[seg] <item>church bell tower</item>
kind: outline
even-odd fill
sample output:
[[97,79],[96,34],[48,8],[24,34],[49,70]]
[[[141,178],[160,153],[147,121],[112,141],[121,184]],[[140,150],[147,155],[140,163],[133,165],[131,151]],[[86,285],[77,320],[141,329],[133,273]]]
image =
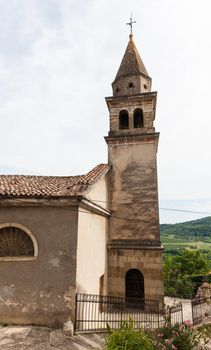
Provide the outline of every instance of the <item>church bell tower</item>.
[[156,108],[157,93],[151,90],[151,79],[138,52],[131,33],[127,47],[112,87],[114,96],[106,98],[110,116],[110,129],[108,135],[105,139],[108,146],[108,162],[111,167],[109,188],[110,198],[110,209],[112,213],[109,225],[109,235],[107,245],[108,256],[107,261],[107,268],[108,294],[118,296],[130,298],[163,299],[162,250],[160,239],[158,202],[157,169],[156,157],[159,135],[155,130],[154,124]]

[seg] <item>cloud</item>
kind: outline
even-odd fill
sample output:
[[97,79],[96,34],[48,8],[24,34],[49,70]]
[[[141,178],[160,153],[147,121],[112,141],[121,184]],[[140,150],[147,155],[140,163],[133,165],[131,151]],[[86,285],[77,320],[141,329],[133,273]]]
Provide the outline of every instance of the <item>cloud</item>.
[[176,223],[194,220],[199,219],[203,217],[211,216],[211,209],[210,211],[211,204],[211,200],[205,198],[201,199],[197,199],[187,200],[160,200],[160,223]]
[[0,43],[2,50],[0,56],[0,119],[1,123],[0,154],[0,172],[5,173],[69,174],[84,173],[98,163],[106,161],[106,145],[102,137],[107,134],[109,118],[104,96],[111,95],[111,83],[114,78],[127,44],[128,36],[128,28],[125,24],[128,20],[132,8],[137,23],[134,27],[135,40],[144,62],[152,77],[154,89],[159,91],[156,118],[156,127],[161,134],[158,152],[159,192],[161,199],[189,199],[211,197],[210,135],[211,121],[209,114],[210,104],[210,72],[211,50],[209,32],[210,2],[205,0],[200,8],[197,1],[180,1],[172,0],[148,1],[132,0],[129,6],[127,1],[95,0],[86,1],[62,0],[11,0],[0,4]]

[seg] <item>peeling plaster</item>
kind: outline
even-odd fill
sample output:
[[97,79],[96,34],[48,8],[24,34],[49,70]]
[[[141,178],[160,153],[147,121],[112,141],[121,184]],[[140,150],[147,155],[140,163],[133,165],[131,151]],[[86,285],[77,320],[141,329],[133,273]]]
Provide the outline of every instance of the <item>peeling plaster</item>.
[[40,291],[40,298],[45,298],[43,297],[49,298],[51,295],[52,294],[45,291]]
[[74,288],[70,286],[69,285],[69,289],[66,291],[65,292],[63,295],[64,300],[66,304],[66,307],[70,309],[72,309],[73,300],[74,292]]
[[[37,241],[41,249],[37,260],[22,262],[10,262],[2,263],[0,274],[0,321],[10,324],[34,324],[61,327],[66,320],[70,312],[70,305],[73,310],[74,306],[75,287],[72,289],[73,297],[68,294],[69,286],[74,285],[75,281],[75,269],[76,265],[75,258],[77,227],[77,215],[67,210],[61,210],[59,202],[57,207],[31,206],[29,199],[29,205],[22,207],[18,205],[2,206],[0,213],[0,222],[11,222],[10,217],[14,217],[14,222],[27,222],[29,227],[35,232]],[[58,232],[62,232],[61,233],[58,241]],[[56,217],[60,215],[60,220]]]
[[0,299],[4,301],[5,302],[13,301],[12,300],[14,296],[14,294],[15,288],[14,290],[14,285],[6,286],[6,285],[0,288]]
[[35,311],[38,309],[39,309],[39,305],[35,303],[32,303],[30,306],[34,312]]
[[27,313],[29,311],[28,307],[24,306],[22,309],[23,314],[24,313]]
[[49,264],[56,268],[59,268],[60,266],[59,262],[59,258],[55,257],[54,258],[50,258],[48,261]]
[[44,297],[48,298],[51,297],[51,292],[53,288],[47,284],[45,287],[45,290],[41,291],[40,292],[40,298],[44,298]]

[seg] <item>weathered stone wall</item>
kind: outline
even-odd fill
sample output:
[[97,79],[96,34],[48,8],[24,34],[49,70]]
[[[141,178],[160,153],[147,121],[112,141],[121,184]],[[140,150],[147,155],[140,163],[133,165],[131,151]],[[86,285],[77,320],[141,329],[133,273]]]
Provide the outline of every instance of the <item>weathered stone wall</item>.
[[141,75],[131,75],[119,77],[112,85],[113,93],[114,96],[123,96],[136,94],[141,92],[146,93],[144,92],[149,92],[151,89],[151,78],[148,77],[140,74]]
[[[144,277],[145,293],[145,298],[152,299],[163,299],[162,254],[162,249],[160,239],[158,201],[157,174],[157,170],[156,157],[159,134],[155,132],[153,123],[155,118],[156,98],[156,92],[128,96],[112,97],[106,99],[109,108],[110,116],[110,129],[109,136],[105,138],[108,145],[108,157],[111,168],[109,188],[110,188],[110,199],[112,215],[110,219],[109,228],[108,253],[108,291],[110,295],[114,295],[125,296],[125,276],[127,271],[131,269],[137,269],[142,272]],[[141,128],[134,129],[133,124],[133,113],[136,108],[143,108],[144,126]],[[119,130],[119,112],[123,109],[127,110],[129,115],[129,128],[126,130]]]
[[23,324],[39,324],[59,327],[69,316],[74,317],[74,300],[76,280],[76,255],[77,233],[77,222],[78,212],[77,207],[64,208],[58,207],[40,207],[36,206],[4,207],[0,206],[0,224],[7,222],[19,223],[27,227],[33,234],[37,241],[38,247],[38,258],[25,261],[0,261],[0,322]]
[[139,137],[135,136],[127,137],[126,139],[120,138],[114,138],[109,140],[109,159],[112,165],[110,181],[110,200],[112,204],[111,210],[113,214],[110,220],[110,240],[119,239],[127,239],[153,241],[160,241],[158,209],[157,179],[156,162],[156,157],[158,134],[153,134],[147,137],[143,135]]
[[164,291],[163,288],[162,265],[162,252],[159,250],[135,250],[137,249],[129,250],[130,249],[124,250],[108,249],[108,283],[109,289],[108,291],[110,295],[114,295],[122,297],[125,297],[125,276],[127,271],[131,269],[138,269],[144,274],[145,296],[146,299],[154,299],[163,300]]
[[195,297],[196,299],[199,298],[206,298],[210,299],[211,297],[211,283],[208,283],[206,282],[204,283],[198,288],[197,293]]
[[[143,94],[132,96],[126,96],[114,98],[106,98],[107,103],[109,108],[110,116],[110,129],[109,136],[123,136],[139,134],[151,133],[155,131],[153,123],[155,117],[156,97],[156,91],[155,93]],[[144,124],[143,128],[134,129],[133,124],[133,114],[136,108],[141,108],[143,111],[144,120]],[[129,129],[125,130],[119,130],[119,114],[121,110],[127,110],[129,115]]]

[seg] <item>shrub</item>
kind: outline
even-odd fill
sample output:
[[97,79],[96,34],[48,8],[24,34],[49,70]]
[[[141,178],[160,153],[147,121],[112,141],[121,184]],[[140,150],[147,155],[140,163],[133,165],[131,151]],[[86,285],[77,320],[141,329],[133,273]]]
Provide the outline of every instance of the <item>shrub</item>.
[[188,276],[178,276],[177,280],[167,280],[169,281],[164,280],[165,295],[181,298],[192,299],[196,293],[197,289],[196,284],[189,280],[188,281]]
[[206,324],[201,326],[197,329],[200,331],[206,334],[207,337],[211,339],[211,324]]
[[206,336],[204,332],[201,332],[193,328],[189,321],[181,325],[177,324],[173,326],[168,325],[160,329],[157,335],[156,345],[156,349],[165,350],[192,350],[196,347],[200,349],[206,350],[206,345],[205,345],[208,341]]
[[155,348],[152,340],[150,336],[145,332],[144,332],[140,329],[136,331],[134,329],[134,323],[131,318],[130,321],[123,321],[119,330],[111,330],[109,326],[109,334],[107,338],[107,350],[155,350]]

